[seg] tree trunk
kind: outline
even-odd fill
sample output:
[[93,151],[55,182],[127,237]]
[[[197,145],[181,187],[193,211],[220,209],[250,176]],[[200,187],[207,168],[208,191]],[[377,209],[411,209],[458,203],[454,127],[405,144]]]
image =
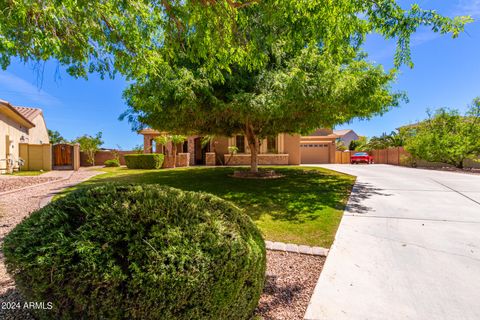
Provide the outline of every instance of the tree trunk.
[[247,125],[246,132],[246,136],[250,150],[251,155],[251,159],[250,164],[251,162],[250,172],[254,173],[258,173],[258,162],[259,144],[259,140],[255,134],[252,127],[248,126]]
[[456,168],[461,169],[465,168],[464,167],[463,164],[463,160],[459,161],[456,165]]
[[94,151],[90,151],[88,152],[90,160],[89,162],[93,165],[91,166],[95,166],[95,153]]

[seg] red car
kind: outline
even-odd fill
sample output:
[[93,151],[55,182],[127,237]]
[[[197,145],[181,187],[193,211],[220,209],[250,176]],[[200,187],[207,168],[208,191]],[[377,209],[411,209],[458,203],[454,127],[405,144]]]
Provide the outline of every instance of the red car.
[[351,154],[350,160],[351,164],[363,163],[372,164],[374,163],[373,157],[371,156],[366,152],[357,152],[352,155]]

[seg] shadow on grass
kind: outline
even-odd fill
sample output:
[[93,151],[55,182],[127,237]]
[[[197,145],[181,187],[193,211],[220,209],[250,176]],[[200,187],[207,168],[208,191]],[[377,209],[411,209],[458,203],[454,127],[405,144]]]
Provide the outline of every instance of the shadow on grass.
[[353,177],[318,168],[299,168],[277,167],[273,169],[282,174],[285,178],[268,180],[237,179],[229,176],[233,173],[234,168],[216,168],[198,168],[167,170],[139,171],[122,169],[96,177],[81,184],[80,187],[93,185],[106,182],[117,183],[140,183],[165,185],[189,191],[200,191],[211,193],[234,203],[248,213],[253,220],[257,220],[264,214],[270,215],[273,220],[278,220],[301,223],[318,219],[322,217],[322,211],[329,210],[343,210],[354,181]]

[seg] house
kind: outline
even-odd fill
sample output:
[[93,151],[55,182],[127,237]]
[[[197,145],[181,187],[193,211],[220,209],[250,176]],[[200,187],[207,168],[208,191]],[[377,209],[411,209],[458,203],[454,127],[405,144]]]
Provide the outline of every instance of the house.
[[333,130],[333,135],[334,133],[337,137],[337,141],[341,141],[348,149],[349,146],[351,141],[355,141],[359,139],[359,137],[355,132],[355,131],[351,129],[348,129],[344,130]]
[[355,140],[355,141],[359,139],[359,137],[355,132],[354,130],[350,129],[340,130],[322,129],[318,129],[318,130],[311,134],[310,136],[324,136],[335,135],[336,137],[337,142],[340,141],[348,148],[348,145],[349,147],[351,141]]
[[20,144],[33,144],[38,145],[49,144],[49,137],[42,111],[41,109],[25,107],[14,106],[8,102],[0,99],[0,172],[5,172],[18,167],[20,156]]
[[[265,139],[260,143],[260,149],[258,160],[260,165],[298,165],[302,163],[334,163],[335,159],[335,142],[336,136],[329,136],[320,138],[282,133],[276,136]],[[217,136],[206,143],[201,135],[194,135],[188,136],[186,141],[181,145],[177,145],[177,166],[198,165],[219,165],[223,164],[234,165],[250,165],[250,152],[246,138],[242,135],[238,135],[231,137]],[[148,128],[138,132],[144,136],[144,153],[164,153],[171,151],[171,146],[166,146],[159,145],[155,142],[155,138],[163,134],[165,134],[153,129]],[[238,149],[237,153],[233,155],[229,153],[229,148],[234,146]]]

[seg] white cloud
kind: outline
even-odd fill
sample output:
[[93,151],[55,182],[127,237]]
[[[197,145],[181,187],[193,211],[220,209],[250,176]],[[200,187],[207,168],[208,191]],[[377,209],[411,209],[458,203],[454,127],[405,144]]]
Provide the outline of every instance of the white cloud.
[[473,17],[480,17],[480,0],[459,0],[455,13],[455,15],[469,15]]
[[32,103],[32,106],[38,105],[39,106],[53,106],[61,104],[60,100],[27,81],[15,75],[8,72],[0,72],[0,98],[7,100],[13,104],[20,104],[15,102],[17,98],[13,99],[6,99],[6,97],[18,97],[19,100],[23,101],[27,100]]

